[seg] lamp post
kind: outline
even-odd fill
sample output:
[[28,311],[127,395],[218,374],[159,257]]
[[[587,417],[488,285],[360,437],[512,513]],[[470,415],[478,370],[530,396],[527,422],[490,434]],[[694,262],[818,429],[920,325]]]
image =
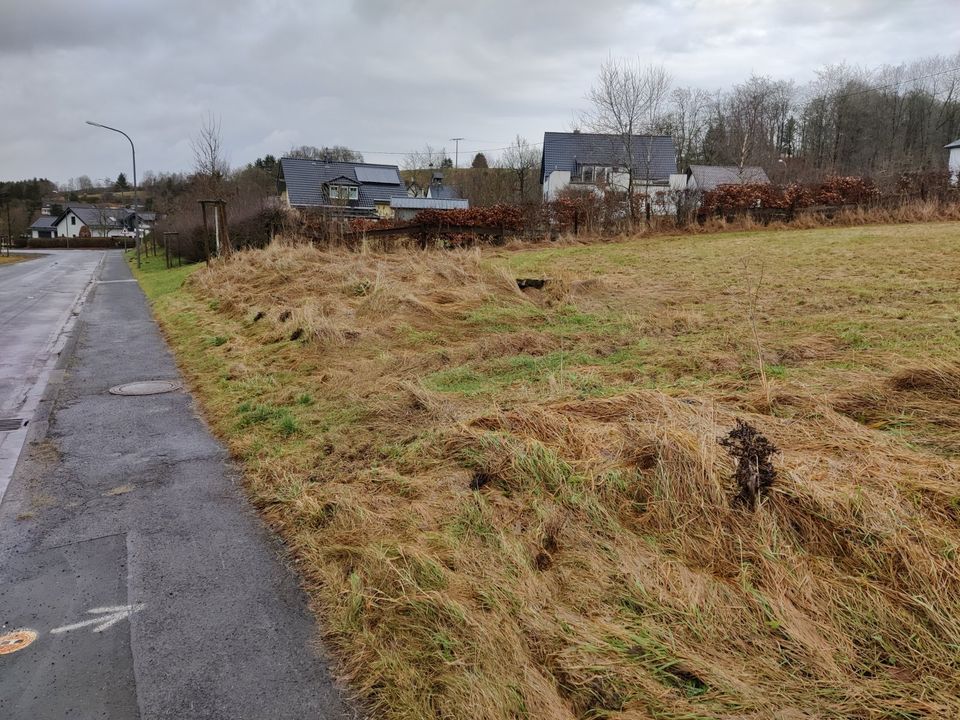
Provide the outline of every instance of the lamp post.
[[133,173],[134,205],[133,226],[134,226],[137,268],[141,268],[141,240],[139,231],[138,210],[138,195],[136,169],[136,157],[134,144],[130,136],[121,130],[88,120],[86,124],[115,132],[124,136],[130,144],[132,153]]

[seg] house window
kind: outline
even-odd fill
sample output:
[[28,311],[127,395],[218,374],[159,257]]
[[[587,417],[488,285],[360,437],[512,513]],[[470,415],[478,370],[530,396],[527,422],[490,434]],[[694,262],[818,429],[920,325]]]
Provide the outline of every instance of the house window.
[[591,166],[584,166],[582,169],[582,181],[586,183],[592,183],[594,180],[594,168]]
[[331,200],[357,200],[359,195],[359,188],[355,186],[331,185],[333,186],[329,186],[329,196]]
[[76,225],[76,220],[77,220],[76,216],[71,216],[71,225]]

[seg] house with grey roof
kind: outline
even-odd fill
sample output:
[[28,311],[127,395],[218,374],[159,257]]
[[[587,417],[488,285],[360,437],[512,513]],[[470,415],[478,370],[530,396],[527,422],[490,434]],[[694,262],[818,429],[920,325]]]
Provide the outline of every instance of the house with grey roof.
[[79,204],[72,204],[65,207],[64,211],[55,219],[56,237],[70,238],[83,237],[122,237],[131,235],[131,224],[127,222],[132,218],[132,211],[122,207],[113,207]]
[[398,166],[348,162],[328,162],[323,160],[283,157],[279,162],[277,185],[282,205],[289,208],[335,211],[348,217],[392,217],[391,199],[408,197],[406,186],[400,177]]
[[39,223],[46,217],[50,218],[51,235],[34,234],[33,237],[60,237],[65,238],[88,237],[133,237],[135,228],[143,234],[150,231],[157,218],[156,213],[140,210],[136,212],[130,208],[84,204],[68,204],[58,216],[40,216]]
[[53,238],[57,237],[57,231],[56,227],[58,216],[48,215],[42,215],[30,225],[30,229],[31,237],[35,239],[44,238]]
[[652,193],[669,189],[670,176],[677,174],[676,151],[672,137],[661,135],[632,135],[628,144],[621,135],[575,132],[545,132],[541,160],[541,182],[545,199],[552,200],[565,188],[578,188],[600,192],[608,188],[625,191],[628,186],[632,168],[634,191]]
[[706,192],[713,190],[722,185],[770,184],[770,179],[762,168],[757,166],[724,166],[690,165],[686,172],[686,190]]
[[950,175],[950,184],[956,186],[960,177],[960,138],[946,145],[944,148],[949,150],[948,168]]

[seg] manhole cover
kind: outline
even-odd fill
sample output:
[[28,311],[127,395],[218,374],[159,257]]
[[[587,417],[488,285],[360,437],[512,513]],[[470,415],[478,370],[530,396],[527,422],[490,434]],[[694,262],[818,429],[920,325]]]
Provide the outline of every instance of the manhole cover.
[[15,631],[0,635],[0,655],[11,654],[25,648],[34,642],[37,637],[37,632],[27,629],[22,629]]
[[20,429],[24,424],[24,420],[21,418],[0,418],[0,432],[8,432]]
[[180,389],[181,385],[177,382],[153,380],[155,381],[144,381],[128,383],[110,388],[109,392],[114,395],[137,396],[160,394],[174,391]]

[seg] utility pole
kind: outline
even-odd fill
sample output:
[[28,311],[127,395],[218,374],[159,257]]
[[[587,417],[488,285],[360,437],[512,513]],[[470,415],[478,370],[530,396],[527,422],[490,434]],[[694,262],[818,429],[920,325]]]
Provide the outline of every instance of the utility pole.
[[141,268],[141,240],[139,230],[138,201],[138,194],[136,170],[136,160],[134,144],[130,136],[121,130],[111,127],[90,121],[86,121],[86,124],[119,133],[127,139],[131,146],[133,165],[133,174],[134,206],[133,227],[135,234],[136,254],[137,268]]
[[458,168],[459,148],[459,142],[465,139],[462,137],[457,137],[453,138],[449,138],[456,143],[455,156],[455,168]]
[[[7,232],[7,256],[10,256],[10,250],[13,245],[11,220],[10,215],[10,199],[9,190],[2,196],[5,201],[6,210]],[[2,252],[2,244],[0,244],[0,252]]]

